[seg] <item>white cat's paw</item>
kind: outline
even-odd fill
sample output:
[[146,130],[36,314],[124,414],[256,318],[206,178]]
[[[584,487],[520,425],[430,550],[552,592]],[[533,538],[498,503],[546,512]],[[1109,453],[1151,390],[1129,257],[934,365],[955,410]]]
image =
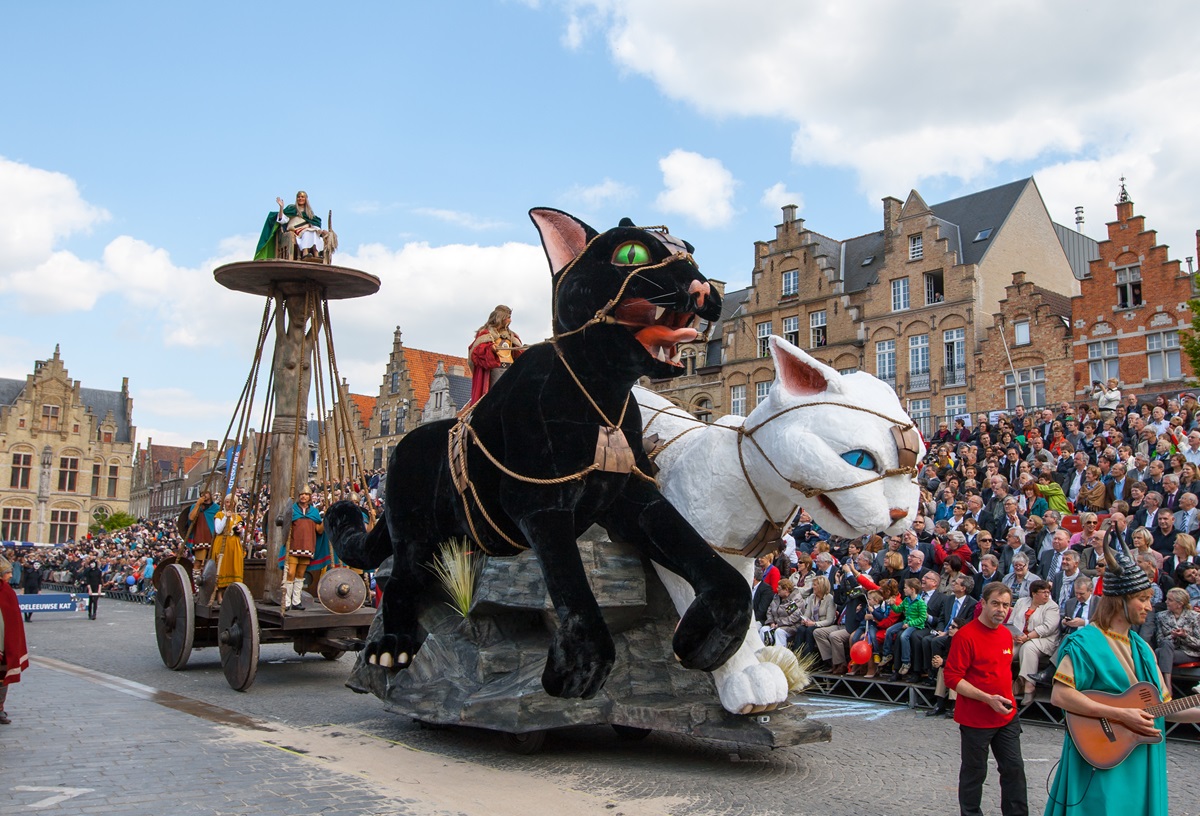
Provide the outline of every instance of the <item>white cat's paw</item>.
[[718,693],[723,708],[732,713],[745,714],[774,709],[786,703],[788,695],[788,680],[782,669],[772,663],[757,663],[737,672],[732,672],[718,684]]

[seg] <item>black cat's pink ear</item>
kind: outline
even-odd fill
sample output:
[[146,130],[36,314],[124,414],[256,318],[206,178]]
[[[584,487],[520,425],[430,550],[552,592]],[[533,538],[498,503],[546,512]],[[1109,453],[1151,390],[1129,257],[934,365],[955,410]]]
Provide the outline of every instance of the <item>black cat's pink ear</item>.
[[556,275],[585,249],[588,243],[597,233],[588,225],[567,213],[551,208],[536,208],[530,210],[529,215],[538,230],[550,264],[552,275]]
[[798,397],[805,397],[827,392],[844,393],[841,375],[835,370],[819,362],[795,346],[780,337],[772,335],[769,340],[770,350],[775,363],[777,388],[782,388],[787,395]]

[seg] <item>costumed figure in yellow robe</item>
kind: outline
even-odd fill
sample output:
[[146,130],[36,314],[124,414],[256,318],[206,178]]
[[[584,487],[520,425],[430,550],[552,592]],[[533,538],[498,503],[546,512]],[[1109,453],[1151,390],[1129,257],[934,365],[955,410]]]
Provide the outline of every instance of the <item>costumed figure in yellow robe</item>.
[[243,517],[235,511],[236,503],[233,494],[225,496],[222,510],[215,514],[213,530],[217,533],[213,540],[211,557],[217,563],[217,587],[214,598],[216,604],[220,603],[226,588],[232,584],[243,580],[245,552],[241,538]]

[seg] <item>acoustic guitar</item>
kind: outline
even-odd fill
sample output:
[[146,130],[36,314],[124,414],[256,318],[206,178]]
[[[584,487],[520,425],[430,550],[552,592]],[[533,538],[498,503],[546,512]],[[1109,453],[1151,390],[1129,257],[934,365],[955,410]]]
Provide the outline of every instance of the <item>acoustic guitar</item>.
[[[1120,724],[1104,718],[1096,718],[1065,712],[1068,731],[1074,744],[1084,759],[1095,768],[1105,770],[1118,766],[1139,744],[1149,744],[1161,742],[1164,736],[1150,737],[1137,734]],[[1200,695],[1193,695],[1162,703],[1157,687],[1149,682],[1138,682],[1125,692],[1116,694],[1094,691],[1081,691],[1086,697],[1101,704],[1120,708],[1143,709],[1156,718],[1171,713],[1177,713],[1200,705]]]

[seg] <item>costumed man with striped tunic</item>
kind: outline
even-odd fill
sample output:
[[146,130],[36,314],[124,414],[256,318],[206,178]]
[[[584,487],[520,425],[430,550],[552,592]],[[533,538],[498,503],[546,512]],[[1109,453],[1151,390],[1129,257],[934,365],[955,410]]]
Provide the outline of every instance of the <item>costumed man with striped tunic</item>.
[[[1045,812],[1046,816],[1100,816],[1119,813],[1123,816],[1166,816],[1168,809],[1166,750],[1161,737],[1164,720],[1143,709],[1113,706],[1084,695],[1084,691],[1121,695],[1138,682],[1147,682],[1158,690],[1164,703],[1171,700],[1171,690],[1166,687],[1153,650],[1136,631],[1152,610],[1152,585],[1148,576],[1114,541],[1117,532],[1109,531],[1104,543],[1105,570],[1101,598],[1089,624],[1061,643],[1050,702],[1069,713],[1096,720],[1102,719],[1148,738],[1159,737],[1158,742],[1137,745],[1121,762],[1109,769],[1099,769],[1087,762],[1069,731],[1065,737],[1061,757]],[[1200,722],[1200,710],[1194,709],[1168,715],[1174,721]]]
[[215,518],[220,508],[214,501],[211,491],[202,491],[200,497],[189,513],[189,520],[191,527],[191,533],[188,542],[193,551],[194,564],[197,571],[201,574],[210,554],[215,533]]
[[312,505],[312,490],[306,486],[301,491],[296,501],[292,504],[290,528],[286,550],[286,578],[284,600],[284,607],[299,610],[303,610],[302,595],[305,576],[317,552],[318,538],[324,534],[323,519],[318,509]]

